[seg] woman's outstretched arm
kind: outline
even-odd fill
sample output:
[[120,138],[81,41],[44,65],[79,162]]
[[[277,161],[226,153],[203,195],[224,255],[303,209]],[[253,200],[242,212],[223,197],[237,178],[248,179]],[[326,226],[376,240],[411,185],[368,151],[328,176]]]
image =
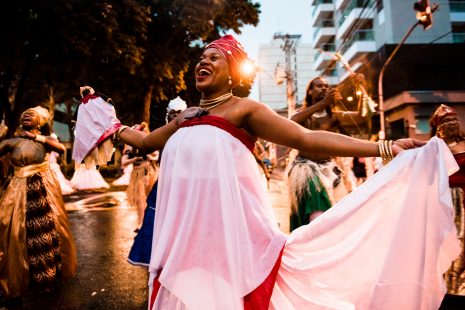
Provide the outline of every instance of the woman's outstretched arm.
[[[335,133],[324,131],[311,131],[279,115],[265,105],[245,98],[248,108],[246,119],[246,128],[253,134],[266,140],[300,150],[306,153],[318,155],[339,156],[362,157],[376,157],[380,156],[378,143],[355,138]],[[392,147],[394,155],[396,155],[403,150],[424,145],[427,142],[411,139],[402,139],[394,141]]]
[[128,128],[123,128],[121,132],[117,134],[119,139],[128,144],[136,148],[141,149],[145,153],[150,153],[163,147],[172,134],[176,132],[177,128],[176,119],[167,124],[154,130],[148,134],[141,131]]

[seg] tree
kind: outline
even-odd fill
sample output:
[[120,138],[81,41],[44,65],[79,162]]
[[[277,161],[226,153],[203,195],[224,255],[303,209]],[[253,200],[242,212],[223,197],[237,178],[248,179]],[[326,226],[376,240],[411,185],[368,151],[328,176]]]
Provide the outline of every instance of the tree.
[[183,0],[163,0],[79,1],[53,0],[45,1],[19,0],[15,1],[4,1],[0,3],[0,41],[7,42],[0,51],[0,120],[5,115],[12,131],[16,126],[20,113],[26,108],[39,104],[47,106],[56,102],[74,102],[78,97],[79,86],[91,85],[98,91],[111,96],[115,102],[119,117],[125,122],[138,122],[149,119],[151,110],[157,112],[152,119],[160,126],[163,122],[166,103],[178,94],[192,99],[191,103],[198,103],[198,95],[194,85],[193,68],[204,43],[215,39],[230,29],[238,33],[243,25],[258,23],[259,5],[247,0],[201,0],[197,1]]

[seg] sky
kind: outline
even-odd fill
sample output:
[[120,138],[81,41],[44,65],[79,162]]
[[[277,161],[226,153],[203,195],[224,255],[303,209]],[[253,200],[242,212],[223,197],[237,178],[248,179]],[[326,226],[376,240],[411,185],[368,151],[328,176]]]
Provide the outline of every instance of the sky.
[[[302,34],[300,43],[310,43],[310,30],[311,4],[312,0],[256,0],[255,2],[261,3],[261,10],[258,27],[248,26],[242,28],[242,35],[233,34],[239,42],[243,45],[249,56],[249,58],[256,61],[258,59],[259,45],[271,43],[274,33],[279,32],[293,34]],[[256,79],[250,95],[250,99],[258,100],[258,81]]]

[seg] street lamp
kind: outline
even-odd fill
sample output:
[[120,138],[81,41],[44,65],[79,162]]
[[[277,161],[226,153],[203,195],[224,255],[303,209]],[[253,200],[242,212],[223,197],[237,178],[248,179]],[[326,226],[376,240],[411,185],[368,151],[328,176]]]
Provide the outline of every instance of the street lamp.
[[383,80],[384,72],[387,66],[391,61],[400,48],[409,36],[412,33],[416,26],[421,25],[423,26],[425,30],[429,29],[432,25],[432,13],[439,8],[439,4],[430,5],[428,0],[419,0],[414,5],[414,9],[418,11],[417,17],[418,21],[409,28],[402,39],[391,54],[382,67],[379,74],[378,79],[378,98],[379,104],[380,124],[379,139],[386,139],[385,126],[384,109],[383,86]]

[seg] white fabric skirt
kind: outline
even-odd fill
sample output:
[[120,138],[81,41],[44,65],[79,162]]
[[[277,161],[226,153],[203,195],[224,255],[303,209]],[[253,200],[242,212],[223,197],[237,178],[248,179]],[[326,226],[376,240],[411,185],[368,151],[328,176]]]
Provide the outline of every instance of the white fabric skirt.
[[288,238],[280,232],[253,156],[243,144],[224,130],[208,125],[180,128],[166,144],[161,164],[150,272],[150,285],[158,272],[161,287],[153,309],[243,309],[243,297],[255,289],[269,275],[285,243],[282,261],[269,306],[274,309],[437,309],[445,293],[442,275],[459,252],[447,176],[456,170],[457,166],[449,150],[442,140],[434,138],[424,147],[403,152],[396,159],[315,221],[294,231]]
[[110,186],[103,178],[99,171],[95,167],[87,169],[82,163],[75,171],[71,180],[70,181],[73,188],[77,190],[89,190],[96,189],[109,188]]

